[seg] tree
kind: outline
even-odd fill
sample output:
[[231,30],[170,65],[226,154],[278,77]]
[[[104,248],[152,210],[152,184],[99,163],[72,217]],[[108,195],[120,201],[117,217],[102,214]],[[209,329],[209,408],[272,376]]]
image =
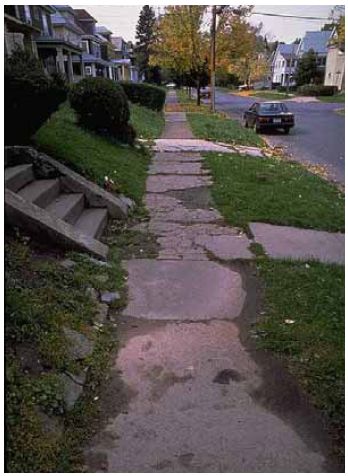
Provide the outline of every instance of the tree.
[[317,64],[317,59],[314,50],[311,49],[301,57],[299,61],[297,69],[295,75],[295,81],[298,86],[309,84],[317,82],[320,75],[318,71]]
[[247,11],[245,9],[237,14],[235,9],[227,9],[222,13],[217,30],[217,68],[221,75],[223,73],[235,74],[243,83],[250,85],[251,82],[259,79],[263,79],[267,72],[268,68],[267,58],[268,54],[268,47],[264,37],[259,34],[263,24],[254,27],[248,23],[243,15],[246,15],[250,11],[250,7]]
[[154,82],[158,82],[158,69],[155,71],[150,71],[149,62],[151,51],[151,46],[154,42],[156,19],[155,13],[152,7],[144,5],[140,13],[138,23],[136,29],[136,62],[139,68],[140,75],[145,75],[145,81],[150,81],[154,75],[157,80]]
[[197,5],[177,5],[166,7],[165,13],[160,19],[158,26],[150,60],[151,65],[159,65],[164,68],[171,70],[176,77],[180,78],[181,84],[195,87],[197,91],[197,104],[200,104],[200,91],[208,82],[209,72],[208,68],[209,48],[209,36],[203,32],[203,17],[206,7]]

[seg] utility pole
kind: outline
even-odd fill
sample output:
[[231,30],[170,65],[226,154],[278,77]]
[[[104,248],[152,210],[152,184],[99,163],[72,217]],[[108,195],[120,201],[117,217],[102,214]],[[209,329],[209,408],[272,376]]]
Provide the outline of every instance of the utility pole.
[[216,9],[216,5],[213,5],[212,10],[212,14],[211,37],[211,110],[214,114],[215,110],[215,78],[216,74],[215,70],[216,64],[216,17],[217,13]]

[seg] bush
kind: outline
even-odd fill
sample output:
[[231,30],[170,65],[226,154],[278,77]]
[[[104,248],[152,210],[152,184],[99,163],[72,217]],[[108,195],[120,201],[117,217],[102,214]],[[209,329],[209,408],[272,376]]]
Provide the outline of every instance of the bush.
[[301,95],[308,96],[331,96],[337,93],[339,89],[335,86],[329,86],[310,84],[306,84],[308,85],[299,86],[297,89],[297,93]]
[[135,131],[128,122],[130,118],[130,112],[127,98],[122,87],[111,80],[104,78],[92,78],[88,77],[73,86],[69,94],[69,98],[71,105],[77,114],[79,124],[98,133],[109,134],[119,140],[130,144],[134,144],[135,135]]
[[292,92],[296,91],[297,87],[293,85],[290,85],[289,88],[286,86],[279,86],[277,87],[277,91],[282,93],[286,93],[287,91]]
[[25,51],[17,50],[12,56],[6,59],[5,66],[5,144],[10,145],[28,144],[33,135],[67,97],[68,86],[64,79],[60,76],[50,77],[46,75],[39,60]]
[[121,85],[124,91],[130,102],[158,111],[162,110],[165,102],[166,93],[165,89],[160,87],[144,83],[120,82],[119,84]]

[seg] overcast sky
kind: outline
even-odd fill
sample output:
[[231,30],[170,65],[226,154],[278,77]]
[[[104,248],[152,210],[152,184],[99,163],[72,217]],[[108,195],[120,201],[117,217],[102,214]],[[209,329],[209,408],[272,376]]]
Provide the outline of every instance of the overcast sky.
[[[141,6],[121,6],[117,5],[111,6],[83,5],[79,5],[78,8],[84,8],[93,16],[98,20],[98,24],[107,26],[117,36],[122,36],[126,40],[135,40],[135,29],[138,19]],[[315,21],[300,19],[291,19],[258,15],[253,15],[250,20],[253,23],[257,23],[262,22],[264,26],[263,33],[266,33],[270,40],[276,40],[288,42],[304,35],[306,31],[312,31],[319,30],[326,21]],[[262,12],[305,16],[328,17],[332,8],[330,5],[306,6],[293,5],[291,6],[264,6],[258,5],[254,7],[254,12]]]

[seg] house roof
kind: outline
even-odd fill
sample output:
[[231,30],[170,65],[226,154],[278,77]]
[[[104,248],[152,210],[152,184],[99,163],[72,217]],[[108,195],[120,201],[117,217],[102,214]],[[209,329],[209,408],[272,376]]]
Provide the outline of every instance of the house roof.
[[281,54],[286,59],[296,55],[298,51],[299,45],[300,44],[279,44],[277,48],[277,53]]
[[96,26],[96,30],[98,34],[105,35],[105,34],[108,35],[112,34],[112,30],[111,32],[107,27],[103,26]]
[[311,31],[307,32],[302,40],[300,45],[300,49],[301,53],[305,53],[312,49],[319,54],[323,54],[327,53],[327,44],[333,33],[333,30],[325,30],[323,31]]
[[51,14],[51,19],[53,27],[56,26],[60,26],[62,25],[79,35],[83,35],[84,33],[82,29],[75,23],[65,16],[64,16],[63,12],[66,11],[70,13],[72,20],[74,17],[74,13],[72,8],[68,6],[55,6],[56,10],[56,11],[52,16]]
[[79,21],[92,21],[96,23],[98,21],[93,17],[84,9],[74,9],[74,11]]

